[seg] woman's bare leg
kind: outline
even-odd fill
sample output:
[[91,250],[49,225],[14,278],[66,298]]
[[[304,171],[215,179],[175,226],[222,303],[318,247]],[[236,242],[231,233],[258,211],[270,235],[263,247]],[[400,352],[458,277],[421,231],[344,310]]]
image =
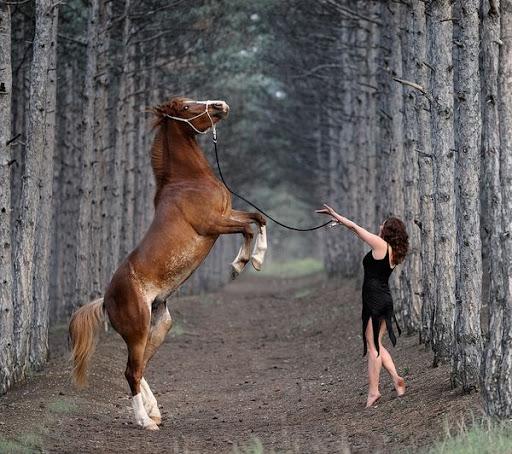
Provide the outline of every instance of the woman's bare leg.
[[382,358],[379,354],[377,358],[377,352],[374,343],[372,323],[372,319],[370,318],[367,324],[366,331],[366,338],[368,350],[368,377],[369,387],[366,407],[371,407],[381,396],[379,389],[379,380],[382,363]]
[[387,350],[382,344],[382,339],[387,329],[385,324],[383,321],[380,326],[379,337],[379,343],[380,355],[382,358],[382,365],[387,371],[390,375],[392,379],[398,396],[402,396],[405,392],[405,383],[402,377],[398,375],[393,361],[390,354]]

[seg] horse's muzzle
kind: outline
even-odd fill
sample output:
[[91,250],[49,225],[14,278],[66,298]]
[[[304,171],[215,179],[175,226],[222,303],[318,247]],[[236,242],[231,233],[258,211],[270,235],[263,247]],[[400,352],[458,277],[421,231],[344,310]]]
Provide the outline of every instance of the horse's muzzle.
[[222,101],[218,101],[211,104],[213,110],[212,114],[217,117],[223,118],[227,116],[229,112],[229,106],[226,102]]

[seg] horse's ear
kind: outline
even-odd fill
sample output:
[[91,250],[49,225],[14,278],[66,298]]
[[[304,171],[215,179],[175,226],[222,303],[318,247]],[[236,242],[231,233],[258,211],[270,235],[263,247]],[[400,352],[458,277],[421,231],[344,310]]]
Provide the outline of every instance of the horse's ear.
[[156,128],[156,127],[161,125],[162,121],[165,119],[166,111],[164,110],[164,106],[158,105],[156,106],[149,106],[144,109],[144,112],[146,112],[150,113],[154,115],[153,123],[152,124],[152,128]]
[[158,105],[154,106],[149,106],[143,111],[151,113],[157,117],[160,118],[164,116],[169,113],[168,110],[169,110],[167,105]]

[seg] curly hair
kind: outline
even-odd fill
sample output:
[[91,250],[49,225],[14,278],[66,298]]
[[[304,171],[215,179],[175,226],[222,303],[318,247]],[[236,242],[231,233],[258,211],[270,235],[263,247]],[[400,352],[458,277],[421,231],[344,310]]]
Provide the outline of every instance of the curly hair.
[[407,254],[409,246],[408,234],[407,234],[404,223],[399,218],[393,217],[389,217],[384,222],[382,228],[381,237],[392,246],[393,254],[393,264],[396,265],[403,262]]

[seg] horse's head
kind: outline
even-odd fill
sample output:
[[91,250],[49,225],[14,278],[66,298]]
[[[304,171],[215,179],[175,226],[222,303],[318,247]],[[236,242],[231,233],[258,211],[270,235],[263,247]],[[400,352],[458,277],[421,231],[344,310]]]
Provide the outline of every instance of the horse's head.
[[186,98],[181,97],[171,99],[168,103],[158,108],[159,113],[165,117],[176,121],[185,132],[193,134],[201,133],[205,132],[216,123],[227,116],[229,111],[229,107],[227,103],[221,100],[207,101],[198,101]]

